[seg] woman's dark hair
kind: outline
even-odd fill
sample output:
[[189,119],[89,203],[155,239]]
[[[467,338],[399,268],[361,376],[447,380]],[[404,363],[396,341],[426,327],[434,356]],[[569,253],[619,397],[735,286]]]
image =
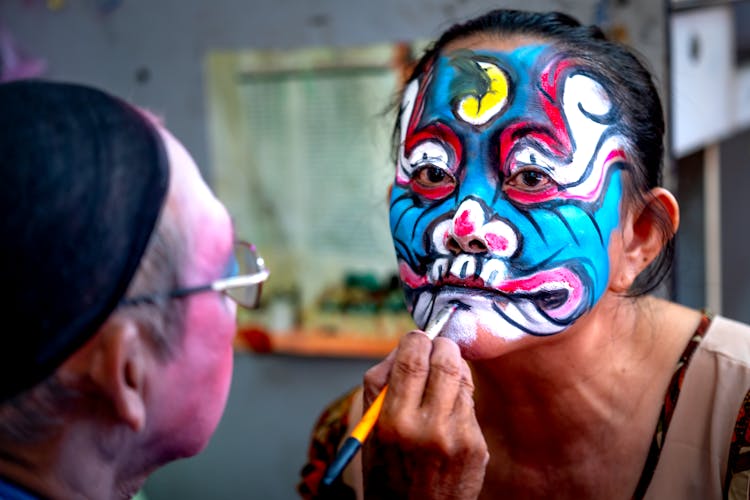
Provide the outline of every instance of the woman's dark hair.
[[[660,185],[664,150],[663,141],[665,126],[662,105],[651,74],[635,54],[623,45],[609,40],[597,26],[585,26],[572,17],[558,12],[533,12],[499,9],[462,23],[453,25],[428,47],[414,67],[406,82],[419,78],[450,43],[472,37],[501,38],[511,36],[527,36],[551,43],[586,67],[588,71],[609,83],[610,97],[621,113],[621,128],[629,143],[627,154],[631,166],[629,180],[625,188],[626,201],[632,205],[654,210],[665,244],[661,253],[635,280],[628,291],[628,296],[639,296],[654,290],[670,272],[674,250],[673,230],[670,218],[660,203],[647,204],[650,189]],[[392,137],[392,149],[394,156],[400,141],[400,117],[397,117]]]

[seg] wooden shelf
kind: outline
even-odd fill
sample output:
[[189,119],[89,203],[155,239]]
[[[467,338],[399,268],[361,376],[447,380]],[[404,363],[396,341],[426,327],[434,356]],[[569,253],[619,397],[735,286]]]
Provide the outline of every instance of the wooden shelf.
[[377,359],[385,357],[398,343],[399,338],[387,338],[365,337],[360,335],[336,333],[335,335],[321,331],[294,331],[279,333],[270,333],[257,329],[242,327],[238,329],[237,339],[235,345],[237,350],[260,354],[264,353],[303,356],[368,358]]
[[295,333],[271,336],[271,343],[273,352],[280,353],[313,356],[334,356],[376,358],[383,358],[398,344],[398,339],[359,338],[355,336],[329,336],[307,332],[303,334]]

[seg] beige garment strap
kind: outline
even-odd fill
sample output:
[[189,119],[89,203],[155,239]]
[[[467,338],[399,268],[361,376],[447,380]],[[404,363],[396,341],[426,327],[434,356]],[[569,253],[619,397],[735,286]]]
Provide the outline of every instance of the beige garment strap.
[[717,316],[713,320],[704,338],[699,345],[687,369],[677,404],[654,475],[644,498],[651,500],[675,499],[688,500],[720,500],[726,472],[730,441],[739,408],[750,386],[750,326]]

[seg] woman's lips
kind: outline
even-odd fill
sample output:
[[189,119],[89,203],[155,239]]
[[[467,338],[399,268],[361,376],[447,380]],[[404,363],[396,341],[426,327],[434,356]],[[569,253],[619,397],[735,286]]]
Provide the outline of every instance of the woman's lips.
[[[573,314],[579,308],[583,294],[583,283],[577,274],[569,268],[562,266],[551,269],[541,270],[521,277],[507,278],[496,269],[505,269],[505,265],[499,266],[491,266],[488,261],[484,263],[479,273],[474,272],[468,273],[464,272],[467,266],[463,265],[457,270],[455,265],[449,266],[445,258],[434,261],[427,275],[419,275],[403,262],[400,266],[401,278],[406,286],[417,289],[427,286],[438,287],[455,287],[478,291],[498,293],[503,295],[505,300],[529,302],[554,320],[563,320]],[[481,272],[493,268],[492,273]],[[435,266],[441,267],[435,273]]]

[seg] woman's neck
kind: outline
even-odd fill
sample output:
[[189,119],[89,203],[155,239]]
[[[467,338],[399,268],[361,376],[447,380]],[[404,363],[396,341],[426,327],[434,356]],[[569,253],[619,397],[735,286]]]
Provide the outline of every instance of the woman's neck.
[[476,388],[475,398],[478,417],[486,438],[512,455],[514,462],[536,463],[542,454],[547,458],[550,449],[554,449],[556,459],[567,461],[581,456],[581,446],[602,445],[602,436],[608,436],[608,446],[618,439],[626,439],[621,430],[642,431],[652,434],[666,388],[677,360],[692,330],[680,328],[664,328],[664,315],[673,316],[676,312],[663,311],[667,304],[661,300],[659,317],[651,313],[655,298],[634,299],[610,296],[605,298],[588,314],[567,331],[534,346],[516,351],[496,359],[472,363]]

